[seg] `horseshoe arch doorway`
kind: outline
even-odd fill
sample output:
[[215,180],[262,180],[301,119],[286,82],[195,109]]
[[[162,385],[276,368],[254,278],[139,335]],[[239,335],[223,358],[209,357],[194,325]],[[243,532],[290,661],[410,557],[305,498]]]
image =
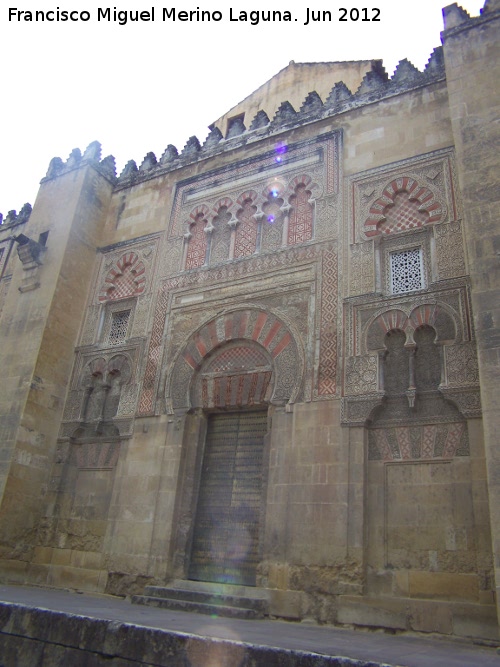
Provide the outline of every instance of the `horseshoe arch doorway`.
[[195,378],[192,394],[192,404],[203,407],[207,415],[207,430],[202,462],[188,574],[189,579],[224,583],[255,585],[259,560],[263,512],[265,439],[268,428],[267,409],[273,385],[273,374],[271,356],[260,344],[246,340],[227,343],[206,358]]

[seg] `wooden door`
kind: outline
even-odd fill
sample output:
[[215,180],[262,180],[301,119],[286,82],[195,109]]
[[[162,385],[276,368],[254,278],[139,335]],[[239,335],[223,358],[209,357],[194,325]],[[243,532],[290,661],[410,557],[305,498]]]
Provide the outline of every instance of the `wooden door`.
[[189,574],[190,578],[196,580],[251,585],[255,585],[256,570],[259,559],[259,540],[262,499],[263,443],[267,427],[267,411],[214,414],[209,419],[199,493]]

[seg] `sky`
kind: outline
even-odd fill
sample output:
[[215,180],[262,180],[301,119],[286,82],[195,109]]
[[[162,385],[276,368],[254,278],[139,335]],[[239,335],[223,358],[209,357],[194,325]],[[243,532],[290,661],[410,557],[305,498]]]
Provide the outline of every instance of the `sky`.
[[[401,59],[407,58],[422,71],[435,47],[441,45],[442,7],[452,3],[445,0],[387,0],[304,3],[276,0],[245,2],[238,0],[204,0],[172,4],[124,0],[114,5],[94,0],[42,0],[8,0],[0,11],[2,118],[0,125],[0,212],[19,211],[25,202],[34,203],[41,178],[45,176],[51,158],[57,156],[65,161],[74,147],[83,150],[95,139],[102,143],[102,156],[115,156],[118,175],[130,158],[140,164],[147,152],[153,151],[159,159],[168,144],[174,144],[180,152],[193,134],[203,143],[210,124],[291,62],[322,62],[381,58],[390,76]],[[37,11],[72,12],[77,21],[27,21],[28,13]],[[473,16],[477,16],[485,0],[464,0],[459,4]],[[332,20],[307,22],[307,7],[314,12],[330,11]],[[269,11],[280,12],[283,19],[289,15],[292,21],[262,21]],[[154,7],[154,20],[131,21],[128,13],[145,12],[143,18],[151,17]],[[196,20],[196,10],[210,12],[211,21]],[[179,20],[181,11],[193,11],[191,22]],[[251,11],[257,12],[258,23],[251,24]],[[339,21],[344,14],[357,20]],[[163,20],[164,8],[170,17]]]

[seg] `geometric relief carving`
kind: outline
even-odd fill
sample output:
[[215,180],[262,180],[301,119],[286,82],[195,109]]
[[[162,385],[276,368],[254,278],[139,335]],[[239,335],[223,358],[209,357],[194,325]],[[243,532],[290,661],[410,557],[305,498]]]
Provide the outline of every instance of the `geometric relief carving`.
[[457,220],[459,216],[458,199],[455,194],[456,189],[452,150],[444,149],[362,172],[350,178],[349,217],[352,227],[351,243],[377,236],[386,237],[402,231],[423,229],[430,223],[432,227]]
[[65,404],[63,422],[60,429],[59,437],[69,437],[74,440],[92,442],[102,442],[105,438],[129,435],[137,399],[138,385],[133,379],[133,368],[140,353],[140,349],[129,348],[125,351],[118,353],[112,349],[103,350],[99,353],[93,352],[78,353],[75,362],[74,378]]
[[133,417],[135,413],[138,393],[138,384],[129,384],[122,387],[117,410],[116,417]]
[[[230,312],[210,321],[190,337],[176,361],[167,383],[167,401],[173,409],[190,408],[193,401],[221,406],[240,405],[244,396],[247,404],[269,400],[277,403],[292,402],[297,395],[302,379],[303,363],[294,338],[286,325],[273,314],[258,309],[249,309]],[[268,396],[272,373],[276,374],[276,382],[272,396]],[[194,375],[199,379],[193,395],[189,396],[189,391]],[[213,359],[210,353],[221,346],[221,350]],[[228,346],[222,345],[233,340],[238,341],[238,345]],[[291,377],[294,386],[289,386]],[[246,377],[249,371],[251,376]]]
[[316,199],[315,212],[315,239],[318,241],[335,238],[338,238],[339,219],[341,218],[339,199],[338,194]]
[[318,369],[318,395],[324,397],[335,396],[337,380],[337,334],[338,328],[337,324],[338,310],[338,253],[336,248],[333,244],[330,250],[325,249],[323,253],[322,270],[321,307],[321,319],[320,338],[321,352]]
[[138,296],[144,292],[146,280],[144,263],[135,252],[129,252],[122,255],[107,273],[102,287],[98,297],[99,302],[103,302],[120,299],[127,297]]
[[[318,344],[316,363],[320,369],[319,378],[329,381],[322,386],[323,396],[327,396],[326,391],[336,387],[337,349],[337,311],[338,305],[337,272],[337,248],[335,243],[326,243],[322,245],[300,245],[289,247],[273,254],[255,255],[243,261],[229,263],[201,272],[190,272],[161,282],[157,300],[138,410],[140,415],[153,414],[156,408],[155,401],[160,374],[160,362],[164,347],[164,332],[172,292],[180,288],[205,289],[210,285],[218,286],[232,284],[246,276],[261,276],[268,272],[281,269],[305,262],[320,264],[321,257],[327,255],[329,270],[322,274],[321,297],[318,310],[320,314],[315,333]],[[176,386],[171,386],[171,400],[186,401],[184,390]],[[189,373],[190,367],[182,356],[182,361],[176,361],[176,374]],[[282,380],[278,375],[276,387],[281,387]],[[318,397],[318,384],[314,384],[315,397]],[[217,326],[223,326],[222,319]],[[225,340],[222,335],[220,342]]]
[[377,394],[365,395],[358,397],[343,397],[341,404],[341,422],[350,426],[364,426],[372,413],[381,403],[384,393],[379,391]]
[[111,358],[108,362],[103,358],[96,358],[89,362],[84,370],[83,383],[85,390],[85,401],[82,410],[82,417],[85,422],[96,421],[106,421],[111,419],[117,414],[122,387],[130,382],[131,374],[130,360],[124,355],[120,354]]
[[[339,191],[340,180],[339,175],[340,163],[339,154],[340,132],[335,132],[296,144],[288,144],[285,158],[278,159],[275,150],[269,150],[259,155],[233,163],[227,168],[217,169],[177,184],[168,231],[169,238],[178,238],[183,232],[182,225],[194,205],[203,203],[211,212],[223,196],[230,202],[228,211],[236,222],[238,210],[242,207],[242,198],[246,192],[258,193],[258,198],[250,197],[252,204],[257,207],[256,214],[263,214],[263,205],[270,202],[268,196],[271,192],[286,200],[293,194],[300,178],[317,199],[321,191],[335,196]],[[297,224],[305,228],[297,231],[299,237],[309,237],[309,213],[303,221],[302,213]],[[312,179],[308,174],[315,174],[315,184],[311,184]],[[297,171],[300,163],[302,171]],[[270,211],[266,215],[276,215]],[[303,168],[308,172],[305,176]]]
[[298,393],[301,385],[302,374],[299,370],[297,349],[294,343],[284,349],[277,358],[275,362],[276,374],[276,380],[273,398],[274,402],[279,402],[283,403],[287,401],[291,403]]
[[83,346],[93,344],[95,340],[96,336],[99,319],[100,310],[100,306],[90,306],[87,311],[85,322],[83,328],[80,344]]
[[388,428],[368,428],[368,460],[393,461],[437,459],[451,459],[456,456],[468,456],[470,452],[467,424],[463,421],[450,423],[417,425]]
[[374,254],[373,243],[363,243],[349,245],[350,256],[349,294],[353,296],[360,294],[370,293],[374,291]]
[[385,219],[378,226],[378,231],[383,234],[388,234],[396,232],[403,231],[423,226],[427,221],[429,216],[422,210],[419,202],[411,199],[407,192],[399,192],[394,196],[392,206],[388,206],[384,208]]
[[114,468],[118,460],[120,448],[120,442],[110,442],[106,443],[84,443],[75,445],[76,453],[76,461],[78,468],[83,469],[105,470]]
[[475,385],[479,384],[479,376],[477,355],[475,342],[471,341],[462,344],[445,346],[446,379],[446,383],[449,387]]
[[302,179],[306,181],[299,183],[295,189],[295,193],[289,199],[292,209],[290,216],[287,245],[292,245],[305,242],[311,240],[313,233],[313,206],[310,200],[312,195],[310,191],[306,189],[309,179]]
[[439,392],[448,400],[453,402],[458,408],[460,412],[465,418],[469,419],[481,417],[482,412],[481,403],[480,391],[479,387],[474,387],[452,388],[442,387]]
[[388,332],[396,330],[404,332],[407,339],[405,344],[411,344],[413,333],[419,328],[425,326],[433,327],[437,334],[437,340],[441,342],[455,340],[457,336],[457,325],[447,308],[435,303],[423,303],[413,308],[408,317],[403,310],[393,308],[381,313],[369,324],[366,330],[366,346],[368,350],[382,350],[385,345],[385,336]]
[[[256,196],[254,192],[245,193],[247,196],[242,203],[242,207],[237,213],[237,218],[238,222],[235,232],[234,258],[246,257],[255,253],[257,246],[257,222],[255,216],[257,209],[253,204],[252,196]],[[227,256],[221,259],[227,259]]]
[[411,177],[403,176],[392,181],[384,188],[382,195],[371,204],[369,211],[369,215],[364,224],[364,233],[368,238],[380,234],[390,234],[420,227],[433,222],[438,222],[442,220],[444,212],[442,205],[435,200],[435,195],[428,187],[424,187]]
[[207,234],[205,231],[207,224],[204,211],[191,215],[195,218],[189,225],[189,230],[186,234],[187,246],[185,265],[185,270],[201,267],[205,264],[207,249]]
[[64,409],[63,421],[73,421],[79,419],[82,406],[83,395],[83,391],[71,391],[67,398]]
[[377,392],[378,376],[378,357],[374,355],[368,355],[359,357],[347,357],[345,365],[345,395],[357,395]]
[[439,225],[434,228],[434,233],[436,245],[436,253],[439,279],[447,279],[465,275],[465,261],[464,256],[463,241],[460,222],[454,222],[449,224]]
[[229,257],[231,240],[231,229],[228,223],[231,219],[231,215],[228,211],[227,206],[220,205],[218,209],[217,213],[212,222],[214,229],[211,237],[210,254],[210,265],[217,264],[225,260]]
[[265,349],[250,341],[246,341],[235,344],[228,343],[217,350],[213,356],[209,355],[203,363],[192,388],[191,397],[191,407],[215,408],[237,407],[264,404],[269,401],[268,390],[273,388],[271,384],[272,368],[271,360],[266,353]]
[[284,200],[278,196],[278,189],[272,190],[267,196],[267,200],[262,205],[262,211],[263,215],[259,218],[262,220],[261,231],[262,240],[261,245],[262,251],[270,252],[279,249],[282,244],[284,219]]
[[137,299],[133,320],[132,330],[130,334],[130,338],[143,337],[147,334],[147,327],[151,304],[151,294],[146,295],[143,295]]
[[162,338],[167,310],[170,282],[176,284],[177,280],[173,279],[162,284],[158,294],[147,358],[146,368],[142,382],[142,391],[138,410],[139,414],[150,414],[153,410],[153,406],[155,385],[162,346]]

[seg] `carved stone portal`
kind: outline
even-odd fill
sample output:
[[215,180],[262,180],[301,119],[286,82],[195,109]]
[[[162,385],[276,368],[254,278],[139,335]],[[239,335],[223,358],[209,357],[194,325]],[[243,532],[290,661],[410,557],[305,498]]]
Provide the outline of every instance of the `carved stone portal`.
[[227,313],[209,322],[193,334],[175,362],[166,384],[167,408],[169,412],[179,409],[188,409],[192,407],[222,407],[258,404],[268,402],[278,404],[293,403],[302,384],[304,371],[304,355],[300,353],[296,337],[278,317],[265,311],[252,308]]

